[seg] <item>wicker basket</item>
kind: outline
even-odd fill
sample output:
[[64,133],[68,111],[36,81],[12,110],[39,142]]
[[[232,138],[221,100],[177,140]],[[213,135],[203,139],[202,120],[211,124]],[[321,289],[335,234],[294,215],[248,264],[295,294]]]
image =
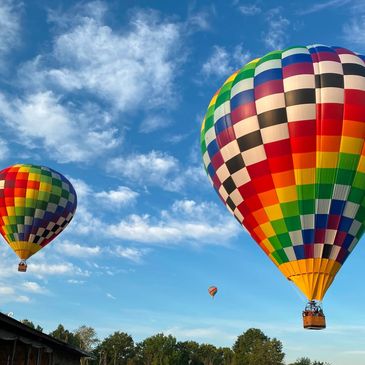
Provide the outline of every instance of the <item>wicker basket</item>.
[[27,268],[27,264],[24,262],[20,262],[18,266],[18,271],[21,272],[26,272]]
[[325,316],[312,313],[311,314],[310,312],[305,315],[303,315],[303,327],[306,329],[318,330],[327,328],[326,327],[326,325]]

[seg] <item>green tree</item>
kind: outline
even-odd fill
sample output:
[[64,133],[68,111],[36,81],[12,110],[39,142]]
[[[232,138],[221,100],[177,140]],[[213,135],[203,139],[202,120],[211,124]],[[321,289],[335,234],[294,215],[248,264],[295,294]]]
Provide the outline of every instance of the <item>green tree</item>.
[[217,350],[221,353],[222,365],[229,365],[233,364],[234,357],[234,353],[231,348],[225,347],[224,348],[220,348]]
[[21,323],[26,325],[31,328],[41,332],[43,332],[43,328],[38,325],[36,327],[33,322],[27,319],[24,319],[20,321]]
[[251,328],[238,337],[233,347],[234,355],[234,365],[282,365],[285,354],[282,351],[282,345],[280,341],[276,339],[271,339],[264,334],[261,330],[257,329]]
[[[84,325],[74,331],[74,335],[77,340],[79,343],[79,347],[83,350],[87,351],[88,352],[92,352],[96,345],[99,341],[96,336],[96,332],[92,327],[88,327]],[[88,364],[88,359],[84,358],[80,358],[80,365],[83,365]]]
[[163,365],[178,364],[180,356],[176,340],[173,336],[170,335],[166,336],[161,333],[156,335],[149,337],[139,344],[137,357],[141,360],[144,365]]
[[80,348],[86,351],[91,352],[97,344],[99,341],[96,336],[96,331],[92,327],[88,327],[84,325],[75,330],[74,334],[78,339],[80,343]]
[[218,352],[217,348],[215,346],[208,344],[201,344],[199,348],[199,358],[203,365],[220,365],[221,363],[221,356],[222,354]]
[[202,365],[202,364],[199,358],[199,350],[200,346],[197,342],[193,341],[186,341],[184,342],[178,342],[177,345],[177,350],[180,354],[180,361],[179,365],[187,365],[185,364],[194,365]]
[[94,349],[94,354],[96,355],[98,362],[96,363],[103,365],[125,365],[130,364],[130,360],[133,358],[135,351],[134,342],[131,336],[126,333],[122,332],[114,332],[113,334],[106,338]]
[[312,364],[311,360],[307,357],[302,357],[298,359],[293,363],[288,365],[312,365]]
[[293,363],[289,364],[290,365],[330,365],[329,363],[325,362],[317,361],[313,361],[313,362],[307,357],[302,357],[298,359]]
[[57,339],[68,343],[73,346],[80,347],[80,339],[76,336],[75,336],[73,332],[66,329],[64,327],[62,324],[59,324],[57,328],[53,332],[49,333],[49,335]]

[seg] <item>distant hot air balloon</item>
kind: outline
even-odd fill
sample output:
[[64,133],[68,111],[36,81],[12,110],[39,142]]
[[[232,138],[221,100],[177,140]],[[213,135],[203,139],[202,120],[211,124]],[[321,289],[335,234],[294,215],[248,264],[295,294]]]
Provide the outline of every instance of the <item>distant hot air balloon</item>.
[[208,289],[208,291],[212,298],[214,298],[214,297],[216,294],[218,290],[217,287],[213,286],[210,286]]
[[66,227],[73,217],[77,203],[76,193],[70,182],[62,175],[54,170],[47,167],[27,164],[17,164],[0,171],[0,233],[5,239],[21,260],[18,271],[26,271],[26,260],[49,243]]
[[202,125],[201,144],[204,164],[211,182],[226,207],[247,230],[280,271],[304,293],[309,302],[303,314],[305,328],[325,328],[325,320],[320,303],[339,270],[363,234],[365,218],[365,57],[343,48],[314,45],[310,46],[299,46],[269,53],[263,57],[250,62],[229,77],[212,99]]

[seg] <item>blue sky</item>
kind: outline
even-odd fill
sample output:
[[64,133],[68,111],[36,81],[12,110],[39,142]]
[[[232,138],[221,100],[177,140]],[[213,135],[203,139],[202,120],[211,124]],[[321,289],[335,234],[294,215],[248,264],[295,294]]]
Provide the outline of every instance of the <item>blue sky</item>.
[[[324,303],[328,326],[325,331],[309,332],[302,330],[301,313],[306,299],[280,273],[226,210],[210,185],[203,169],[199,144],[200,124],[211,97],[229,74],[247,62],[272,50],[294,45],[324,44],[341,46],[365,53],[365,4],[361,1],[333,0],[321,2],[281,1],[129,1],[60,2],[2,0],[0,4],[0,166],[6,167],[15,163],[32,163],[45,165],[61,172],[71,180],[78,194],[79,205],[74,220],[56,240],[29,260],[28,272],[24,275],[17,272],[18,259],[5,242],[0,245],[0,311],[13,312],[16,319],[28,318],[50,332],[60,323],[73,330],[84,324],[94,327],[101,339],[116,330],[128,332],[138,341],[158,332],[170,333],[180,340],[190,339],[230,347],[237,336],[250,327],[260,327],[268,336],[279,338],[283,342],[287,362],[305,356],[339,365],[346,363],[363,364],[365,332],[365,296],[363,288],[365,249],[361,241],[327,293]],[[212,283],[220,289],[214,301],[208,296],[207,289]]]

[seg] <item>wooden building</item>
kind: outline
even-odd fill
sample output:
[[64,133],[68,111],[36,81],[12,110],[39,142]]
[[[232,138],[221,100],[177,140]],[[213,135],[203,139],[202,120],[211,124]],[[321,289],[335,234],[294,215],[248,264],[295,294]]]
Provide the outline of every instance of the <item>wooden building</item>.
[[87,358],[93,357],[90,354],[82,350],[29,327],[14,319],[4,314],[0,313],[0,365],[80,365],[80,359]]

